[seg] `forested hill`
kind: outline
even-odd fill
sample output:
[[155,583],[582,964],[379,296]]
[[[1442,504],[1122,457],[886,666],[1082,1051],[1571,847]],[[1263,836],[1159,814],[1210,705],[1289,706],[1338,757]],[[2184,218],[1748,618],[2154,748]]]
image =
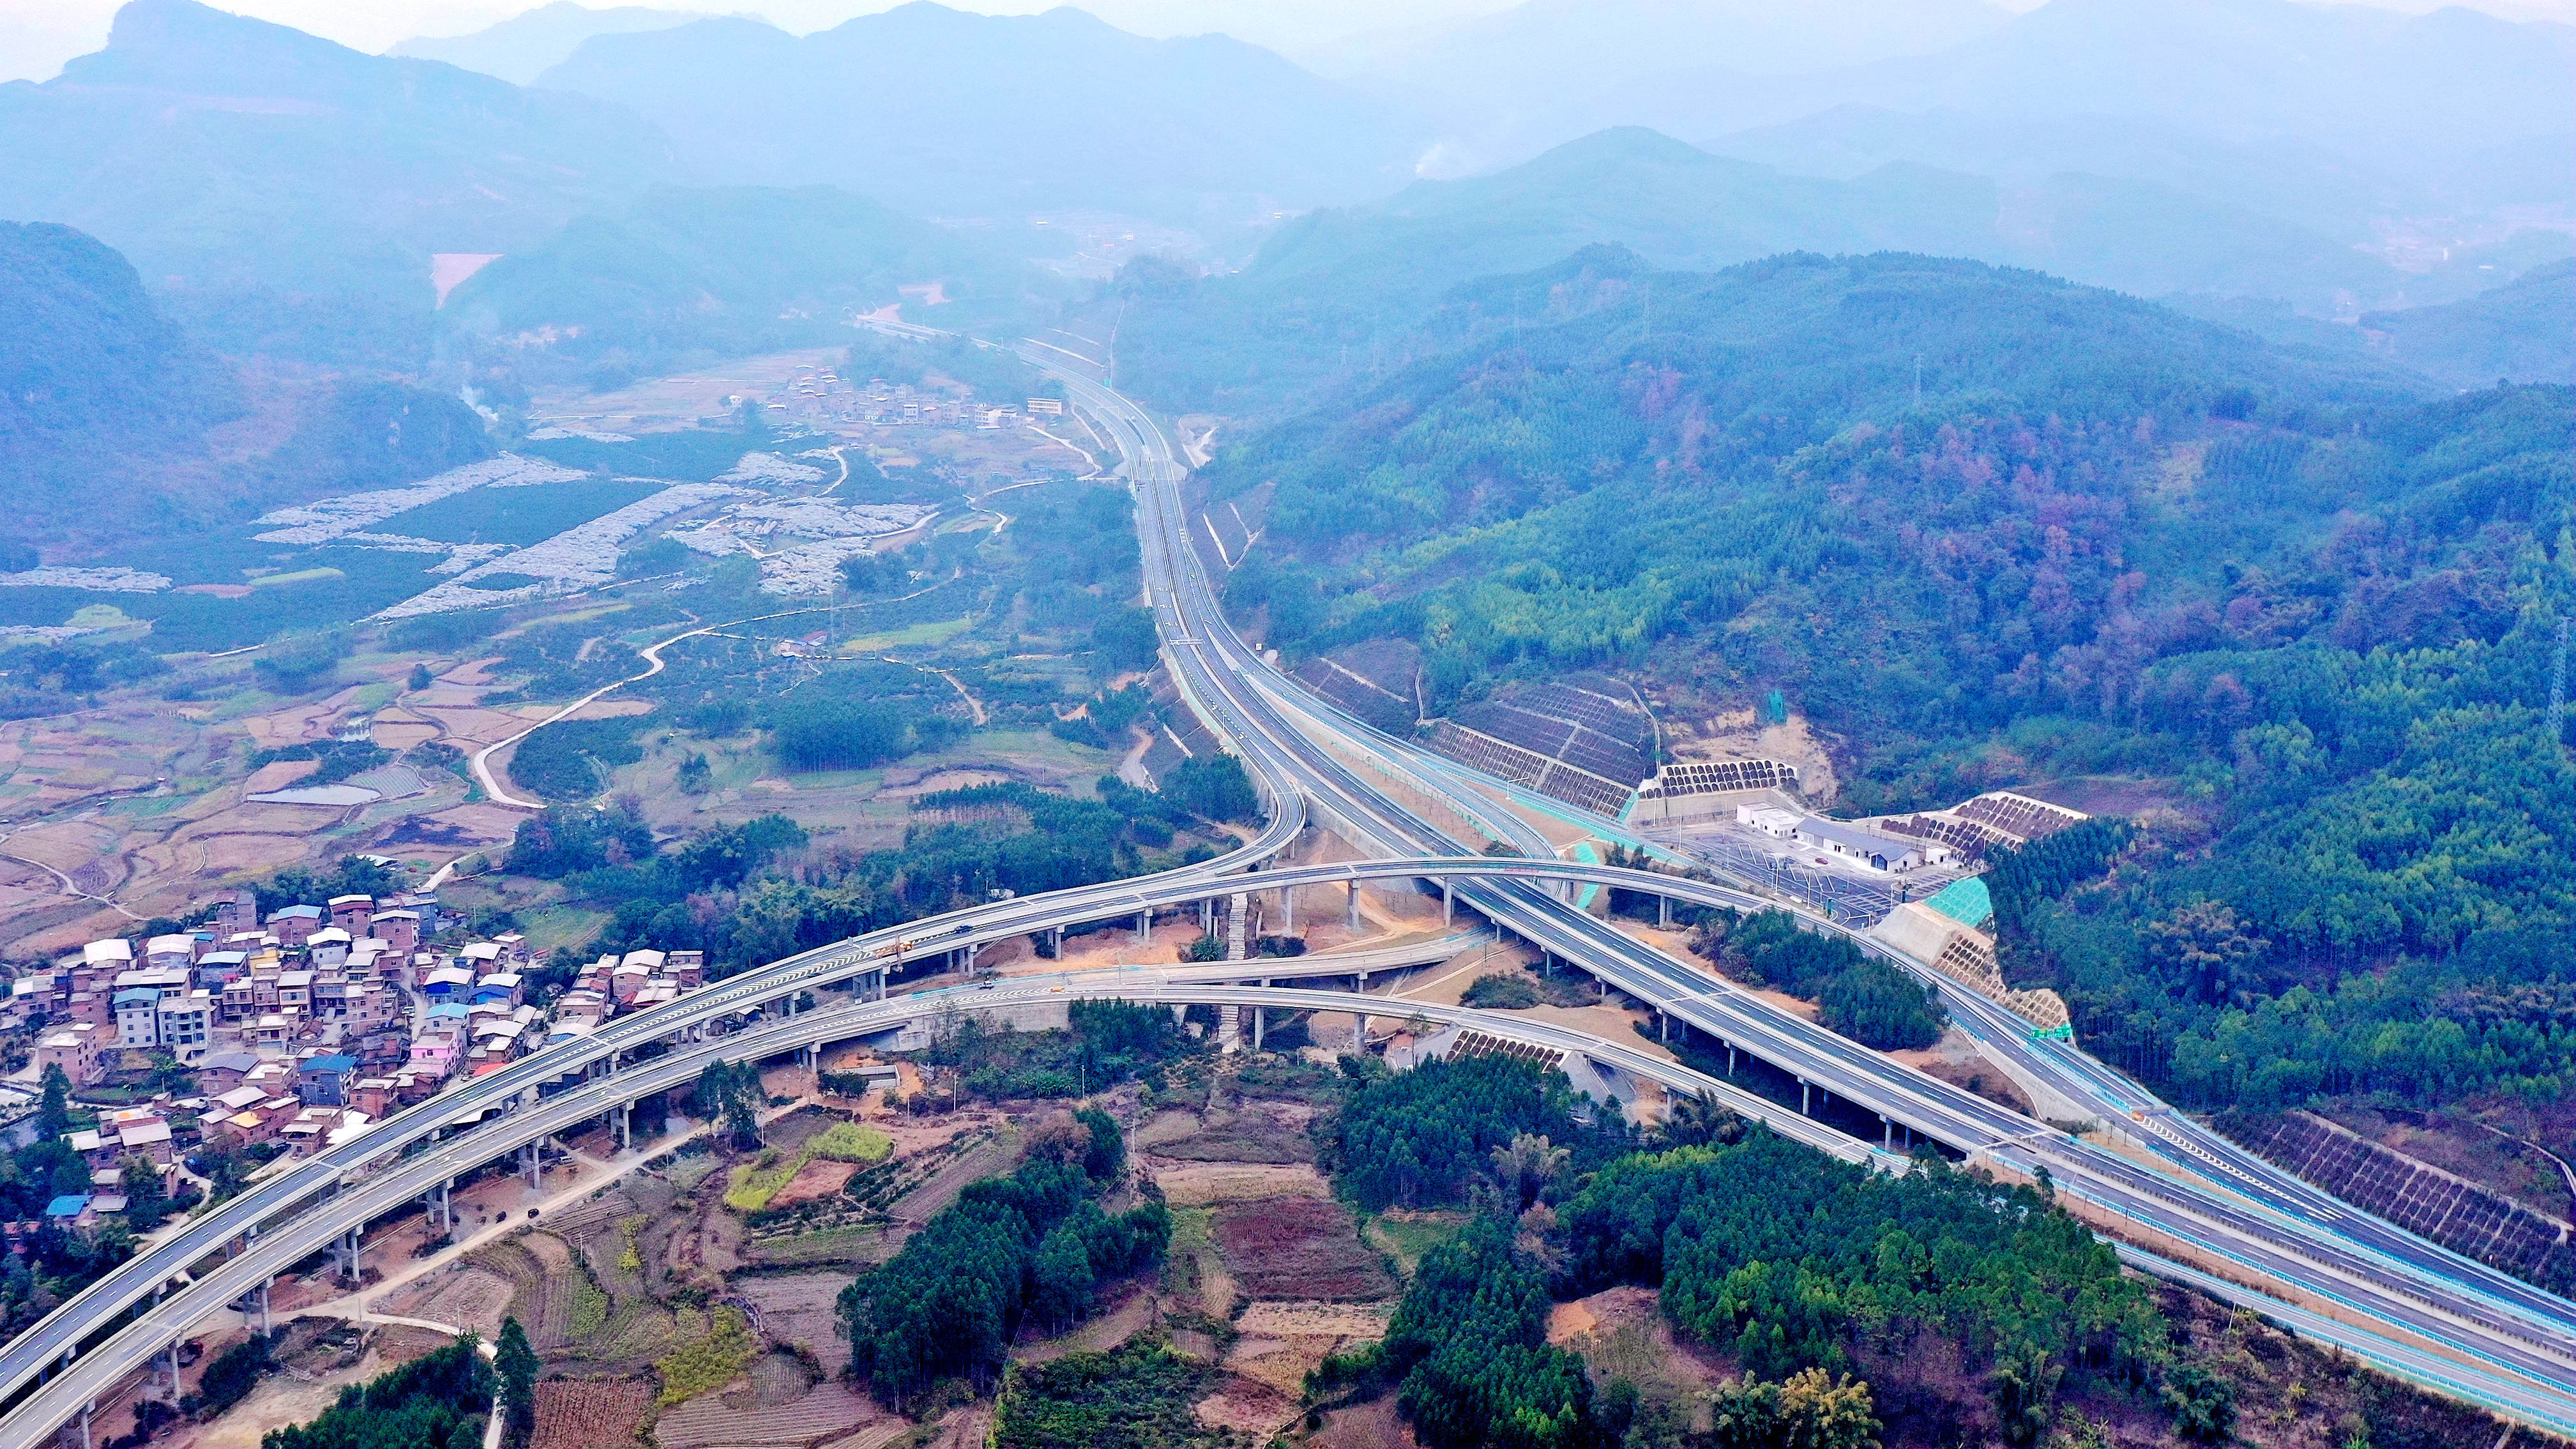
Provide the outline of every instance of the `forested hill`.
[[2005,188],[1995,180],[1900,161],[1847,180],[1788,174],[1765,165],[1713,155],[1648,129],[1623,126],[1570,142],[1515,168],[1466,180],[1418,182],[1382,202],[1310,213],[1283,226],[1241,274],[1191,280],[1149,260],[1125,278],[1121,382],[1175,406],[1245,412],[1322,381],[1401,361],[1411,328],[1452,284],[1546,265],[1587,244],[1623,245],[1667,270],[1707,270],[1797,249],[1835,253],[1893,249],[2022,265],[2146,297],[2182,292],[2328,303],[2338,294],[2393,298],[2409,279],[2344,242],[2256,212],[2140,180],[2057,173]]
[[338,363],[374,364],[421,341],[433,303],[432,254],[513,252],[535,244],[576,213],[633,196],[670,165],[668,141],[635,116],[581,97],[530,91],[436,62],[370,56],[292,29],[180,0],[134,0],[120,10],[107,48],[71,61],[57,81],[0,85],[0,196],[9,218],[74,224],[131,256],[155,288],[228,352],[268,350]]
[[2558,618],[2576,609],[2561,530],[2570,525],[2576,392],[2512,387],[2428,403],[2398,375],[2352,371],[2123,298],[2025,273],[1912,257],[1783,257],[1711,275],[1661,274],[1601,251],[1545,272],[1462,288],[1417,344],[1425,360],[1224,453],[1211,486],[1253,502],[1271,484],[1265,538],[1229,589],[1292,655],[1362,638],[1404,636],[1425,647],[1434,712],[1505,677],[1603,665],[1633,671],[1677,709],[1740,709],[1776,686],[1835,744],[1848,804],[1874,809],[1947,803],[1992,786],[2107,776],[2163,806],[2112,878],[2073,907],[2035,906],[2010,965],[2069,994],[2084,1037],[2200,1103],[2388,1085],[2405,1096],[2576,1079],[2576,1009],[2550,980],[2576,976],[2576,773],[2539,737]]
[[57,225],[0,223],[0,506],[20,528],[70,510],[93,508],[106,459],[152,453],[194,452],[206,427],[243,411],[241,391],[228,369],[186,340],[152,305],[133,266],[116,251],[73,229]]
[[1035,271],[963,233],[935,226],[854,194],[827,187],[745,188],[657,189],[623,212],[579,218],[540,247],[490,263],[452,294],[440,311],[445,326],[477,337],[499,337],[523,374],[539,370],[548,356],[587,369],[611,364],[622,374],[675,370],[688,362],[848,341],[850,315],[907,303],[906,317],[950,328],[974,326],[1021,302],[1038,281]]
[[[33,566],[30,544],[72,539],[129,546],[135,537],[176,533],[215,519],[243,519],[276,502],[415,480],[492,453],[481,419],[458,399],[400,382],[342,379],[251,397],[225,362],[198,345],[156,307],[128,260],[96,239],[62,225],[0,223],[0,515],[0,573]],[[238,431],[220,427],[255,410],[254,425]]]

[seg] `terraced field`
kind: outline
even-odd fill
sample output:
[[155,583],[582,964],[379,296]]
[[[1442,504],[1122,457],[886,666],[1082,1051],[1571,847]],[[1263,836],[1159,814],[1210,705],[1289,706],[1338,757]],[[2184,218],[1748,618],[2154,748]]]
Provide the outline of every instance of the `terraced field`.
[[665,1412],[654,1427],[657,1440],[666,1449],[764,1449],[768,1446],[811,1446],[889,1417],[869,1399],[840,1383],[828,1381],[815,1386],[793,1402],[771,1407],[734,1408],[720,1395],[705,1395]]
[[580,1281],[572,1267],[570,1246],[548,1232],[526,1232],[473,1252],[466,1261],[511,1283],[510,1314],[518,1318],[529,1334],[531,1346],[541,1351],[563,1348],[571,1339],[575,1305],[574,1285]]
[[655,1388],[648,1380],[627,1378],[606,1380],[547,1379],[537,1384],[535,1425],[528,1449],[634,1449],[645,1417],[653,1403]]

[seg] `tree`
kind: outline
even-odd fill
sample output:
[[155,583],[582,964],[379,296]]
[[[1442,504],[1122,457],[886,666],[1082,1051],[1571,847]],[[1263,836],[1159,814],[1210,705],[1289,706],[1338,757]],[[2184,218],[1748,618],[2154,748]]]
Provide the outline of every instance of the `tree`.
[[2145,926],[2147,956],[2163,970],[2167,981],[2193,999],[2219,1005],[2243,1004],[2251,986],[2250,967],[2268,943],[2251,932],[2233,908],[2213,901],[2204,900],[2184,905]]
[[270,1367],[273,1339],[256,1333],[216,1355],[202,1372],[194,1401],[183,1401],[183,1409],[202,1418],[213,1419],[247,1396]]
[[1791,1376],[1781,1385],[1780,1408],[1784,1428],[1783,1449],[1877,1449],[1880,1426],[1867,1384],[1844,1376],[1830,1379],[1822,1369],[1811,1368]]
[[1223,753],[1186,759],[1160,781],[1163,796],[1190,814],[1210,821],[1248,821],[1259,818],[1259,798],[1239,758]]
[[2021,1351],[2000,1356],[1989,1388],[1998,1416],[2000,1438],[2008,1446],[2025,1446],[2037,1443],[2052,1421],[2050,1405],[2063,1371],[2042,1351],[2028,1345]]
[[719,1122],[737,1148],[757,1147],[761,1139],[757,1113],[764,1100],[757,1065],[751,1062],[733,1063],[711,1060],[703,1070],[696,1091],[697,1111],[707,1120]]
[[1732,1145],[1741,1140],[1744,1129],[1743,1118],[1733,1110],[1703,1094],[1691,1094],[1674,1098],[1664,1126],[1664,1134],[1673,1144],[1687,1146]]
[[70,1082],[59,1063],[48,1063],[41,1076],[41,1098],[36,1120],[36,1134],[39,1141],[54,1141],[67,1137],[71,1130],[69,1102]]
[[433,677],[425,663],[415,663],[408,677],[407,684],[408,689],[415,692],[429,688],[433,682]]
[[126,1158],[122,1171],[121,1184],[127,1199],[126,1218],[136,1230],[147,1231],[159,1225],[168,1215],[170,1210],[161,1168],[145,1156],[138,1154]]
[[1091,1309],[1097,1281],[1088,1249],[1081,1234],[1069,1224],[1052,1229],[1040,1243],[1032,1263],[1034,1292],[1031,1308],[1040,1321],[1051,1329],[1060,1329],[1085,1317]]
[[1856,962],[1832,978],[1820,994],[1821,1018],[1827,1028],[1875,1049],[1920,1049],[1938,1041],[1944,1017],[1933,989],[1883,961],[1871,959]]
[[1124,1139],[1117,1122],[1106,1112],[1097,1108],[1084,1108],[1076,1113],[1076,1118],[1089,1132],[1088,1148],[1082,1164],[1088,1177],[1095,1182],[1105,1183],[1114,1179],[1123,1168],[1126,1156]]
[[1568,1149],[1554,1146],[1545,1135],[1519,1133],[1506,1145],[1493,1148],[1490,1155],[1509,1210],[1516,1214],[1533,1205],[1571,1157]]
[[497,1339],[495,1365],[500,1379],[503,1420],[503,1442],[511,1449],[524,1449],[536,1423],[534,1390],[540,1364],[518,1319],[506,1316]]
[[1151,668],[1158,657],[1159,641],[1152,611],[1138,606],[1119,606],[1104,611],[1093,631],[1093,644],[1114,671],[1129,672]]
[[2195,1364],[2179,1364],[2168,1373],[2160,1393],[2174,1420],[2175,1432],[2188,1443],[2222,1445],[2232,1438],[2236,1413],[2233,1385]]

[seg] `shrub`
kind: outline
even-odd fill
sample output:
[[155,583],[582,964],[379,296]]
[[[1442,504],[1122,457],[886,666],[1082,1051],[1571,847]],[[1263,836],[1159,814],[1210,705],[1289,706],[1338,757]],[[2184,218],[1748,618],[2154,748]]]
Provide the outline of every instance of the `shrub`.
[[1524,977],[1505,973],[1492,973],[1477,977],[1461,996],[1465,1005],[1482,1009],[1507,1010],[1527,1009],[1539,1005],[1540,997],[1536,986]]

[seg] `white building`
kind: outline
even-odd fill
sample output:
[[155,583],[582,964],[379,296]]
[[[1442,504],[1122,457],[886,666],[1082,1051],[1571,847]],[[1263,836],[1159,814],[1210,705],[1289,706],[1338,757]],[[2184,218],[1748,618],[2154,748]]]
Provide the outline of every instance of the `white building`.
[[1755,829],[1767,836],[1779,839],[1793,838],[1801,818],[1796,812],[1774,806],[1743,804],[1736,807],[1736,817],[1739,824]]
[[1843,823],[1812,817],[1799,821],[1794,835],[1799,844],[1875,870],[1888,871],[1908,871],[1924,863],[1921,842],[1871,831]]
[[211,992],[199,990],[184,996],[163,996],[156,1005],[156,1045],[171,1051],[180,1064],[194,1066],[204,1058],[209,1049],[211,1032],[218,1015],[217,1004]]

